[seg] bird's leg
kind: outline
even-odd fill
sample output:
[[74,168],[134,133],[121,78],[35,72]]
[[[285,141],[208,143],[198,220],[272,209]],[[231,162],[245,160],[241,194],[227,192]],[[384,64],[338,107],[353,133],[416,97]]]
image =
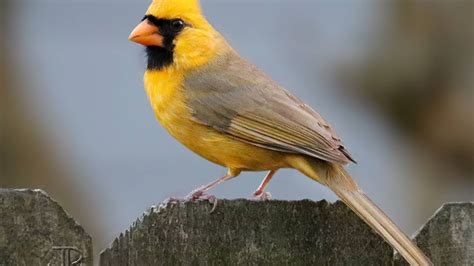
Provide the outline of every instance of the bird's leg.
[[214,205],[211,211],[212,212],[214,211],[217,205],[217,200],[215,196],[205,194],[207,191],[217,186],[225,181],[226,181],[235,177],[240,173],[240,171],[236,171],[231,169],[229,169],[228,173],[224,176],[204,186],[202,186],[192,191],[186,198],[187,199],[191,201],[203,200],[207,200],[212,204]]
[[263,200],[270,200],[271,198],[271,194],[268,192],[264,192],[264,190],[268,185],[273,176],[276,172],[276,170],[272,170],[267,173],[267,174],[260,185],[254,193],[254,195],[253,193],[254,199]]
[[203,198],[201,197],[205,195],[205,192],[217,186],[223,182],[233,177],[227,174],[225,176],[221,177],[214,181],[204,186],[202,186],[192,191],[187,197],[188,198],[192,200],[197,200]]

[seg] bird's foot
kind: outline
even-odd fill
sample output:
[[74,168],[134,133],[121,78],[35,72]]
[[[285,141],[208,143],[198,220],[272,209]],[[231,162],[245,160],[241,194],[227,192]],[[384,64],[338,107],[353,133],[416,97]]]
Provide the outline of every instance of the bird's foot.
[[200,201],[207,201],[213,205],[213,206],[210,212],[211,213],[216,209],[217,205],[217,198],[213,195],[209,195],[204,193],[204,191],[200,188],[191,192],[186,198],[186,200],[193,202]]
[[259,201],[264,201],[271,200],[272,198],[271,193],[269,192],[260,191],[256,191],[253,195],[253,199]]

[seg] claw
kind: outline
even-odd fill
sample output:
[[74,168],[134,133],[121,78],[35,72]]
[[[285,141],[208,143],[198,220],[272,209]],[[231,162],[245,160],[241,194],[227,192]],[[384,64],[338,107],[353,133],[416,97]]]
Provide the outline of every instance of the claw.
[[186,200],[194,202],[198,200],[206,200],[213,204],[213,207],[210,212],[211,213],[216,209],[217,203],[217,198],[214,196],[210,195],[206,195],[205,192],[214,187],[229,179],[236,177],[240,172],[240,170],[236,169],[229,169],[227,174],[224,176],[212,182],[193,191],[186,197]]
[[253,195],[253,198],[254,200],[263,201],[271,200],[272,198],[271,193],[269,192],[260,191],[256,191]]
[[216,197],[212,195],[204,194],[204,192],[201,188],[196,190],[195,190],[189,194],[186,198],[186,200],[193,202],[200,201],[207,201],[213,205],[212,209],[211,209],[210,213],[214,212],[217,206],[217,201],[218,201]]

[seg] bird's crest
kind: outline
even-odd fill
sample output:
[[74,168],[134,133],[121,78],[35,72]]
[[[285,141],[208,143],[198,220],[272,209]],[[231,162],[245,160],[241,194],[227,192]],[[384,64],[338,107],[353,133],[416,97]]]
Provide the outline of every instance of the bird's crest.
[[154,0],[147,11],[146,13],[162,19],[173,19],[178,17],[184,19],[193,20],[197,17],[201,17],[201,9],[200,5],[199,0]]

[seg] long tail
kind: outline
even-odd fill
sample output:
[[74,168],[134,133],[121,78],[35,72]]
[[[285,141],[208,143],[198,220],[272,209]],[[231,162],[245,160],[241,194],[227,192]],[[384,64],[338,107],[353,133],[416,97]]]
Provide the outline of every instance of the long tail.
[[424,254],[391,220],[383,211],[379,208],[360,190],[351,190],[337,184],[330,183],[326,184],[361,218],[376,231],[412,265],[433,265],[429,259]]
[[334,164],[312,161],[307,161],[303,163],[300,160],[295,167],[311,178],[327,186],[351,209],[390,244],[394,248],[412,265],[433,265],[431,261],[424,254],[391,220],[388,216],[369,199],[357,186],[347,171],[341,166]]

